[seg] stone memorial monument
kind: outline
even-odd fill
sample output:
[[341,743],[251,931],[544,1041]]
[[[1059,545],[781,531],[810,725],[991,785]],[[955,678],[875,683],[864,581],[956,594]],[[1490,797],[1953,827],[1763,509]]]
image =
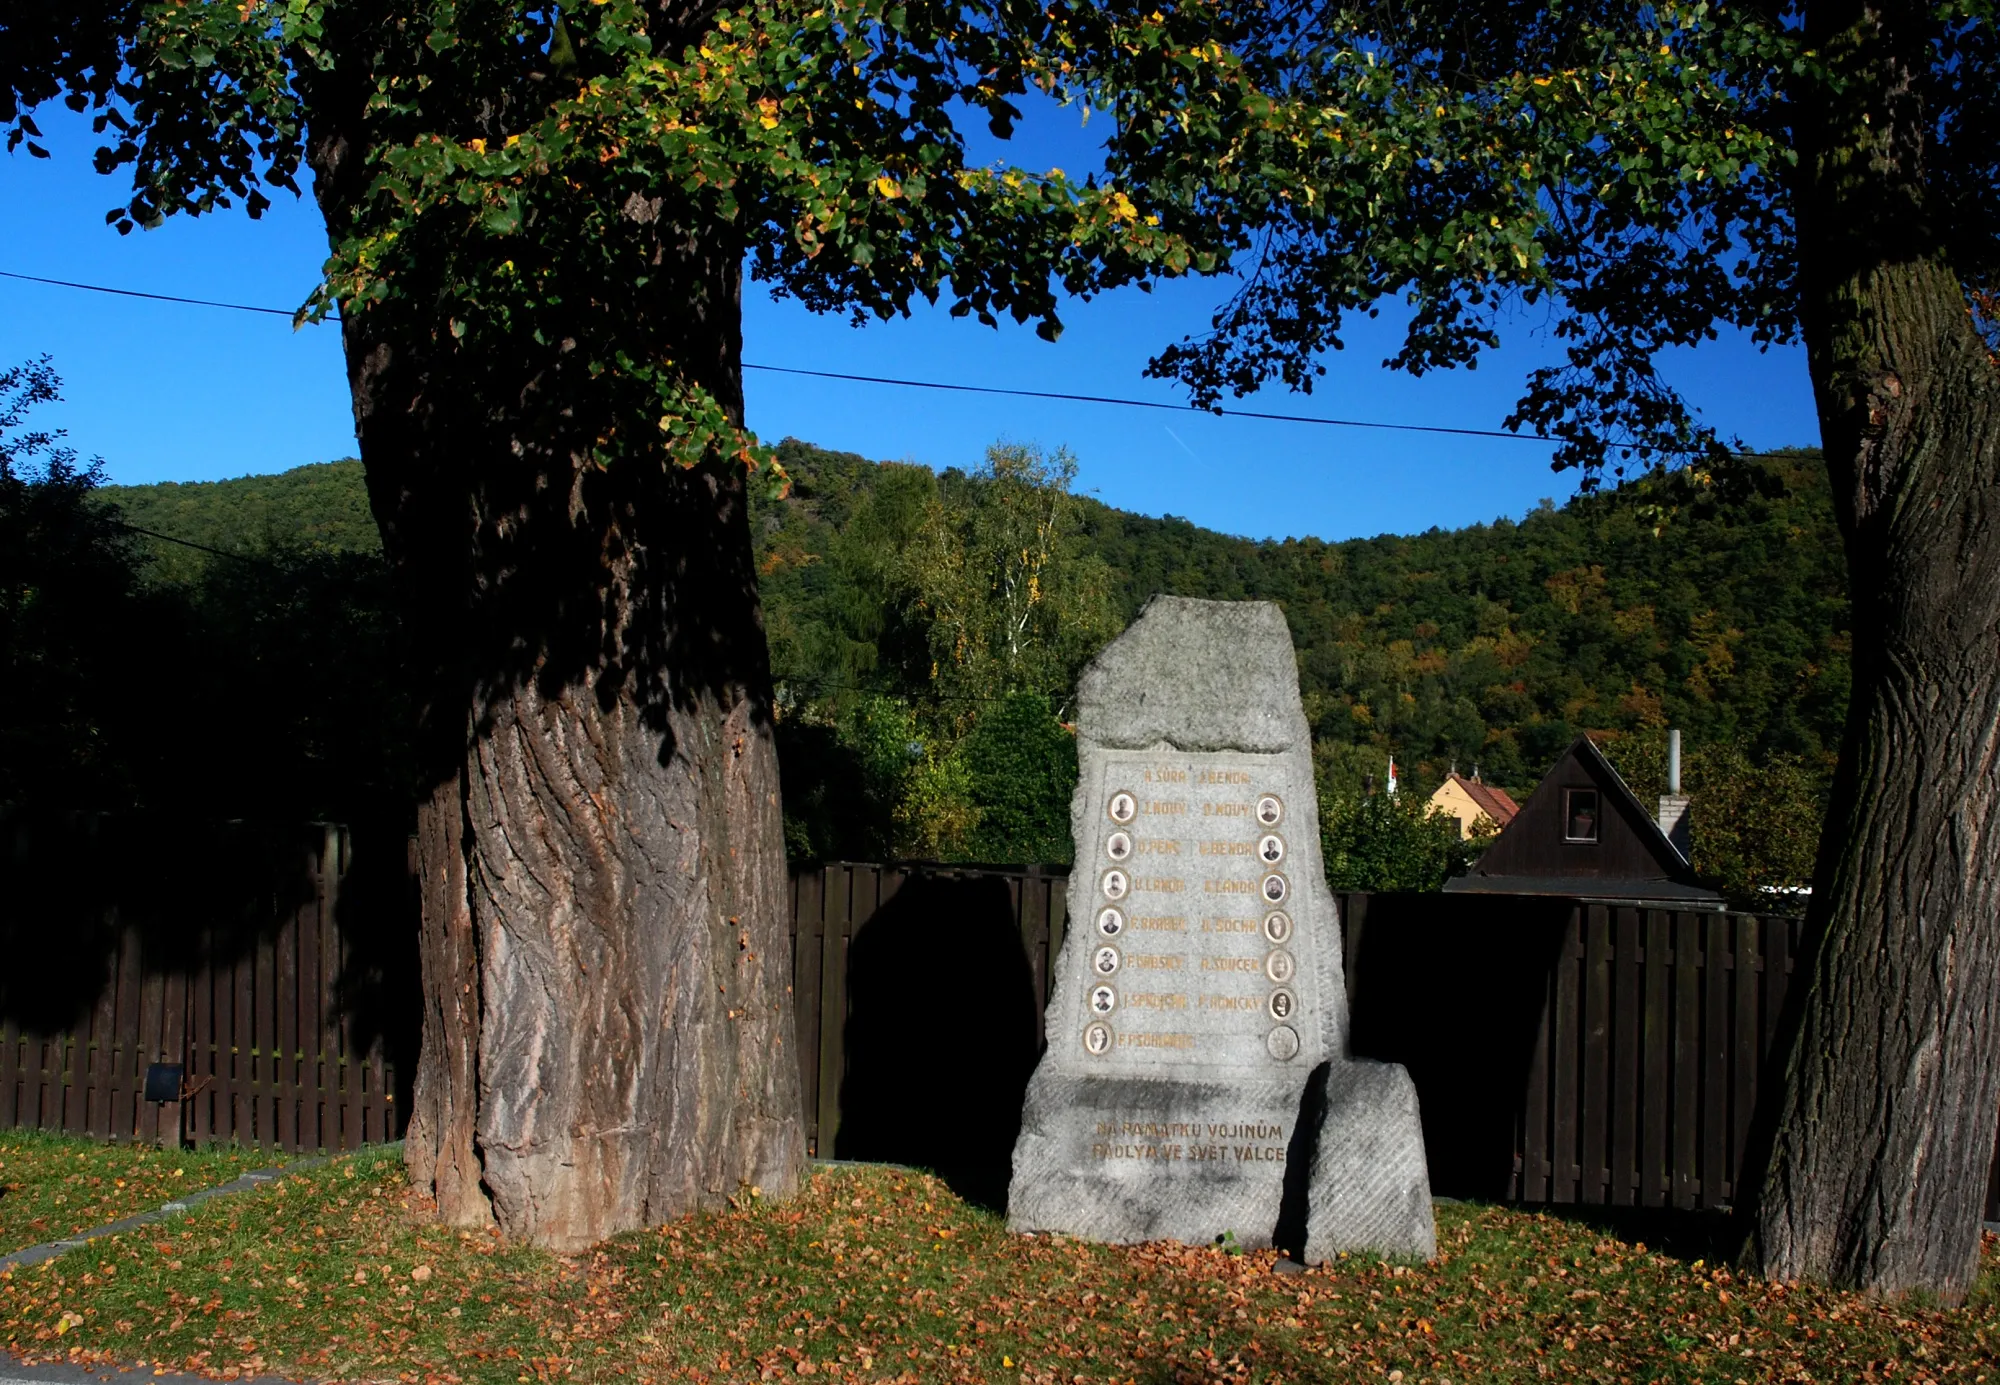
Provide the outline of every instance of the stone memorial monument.
[[1121,1243],[1160,1239],[1205,1244],[1229,1234],[1243,1247],[1289,1242],[1312,1264],[1344,1249],[1430,1257],[1434,1229],[1415,1090],[1402,1067],[1349,1058],[1340,929],[1322,867],[1311,749],[1288,628],[1276,605],[1160,597],[1085,670],[1079,695],[1079,785],[1071,810],[1076,855],[1068,892],[1068,921],[1046,1017],[1047,1049],[1029,1084],[1008,1199],[1011,1227]]

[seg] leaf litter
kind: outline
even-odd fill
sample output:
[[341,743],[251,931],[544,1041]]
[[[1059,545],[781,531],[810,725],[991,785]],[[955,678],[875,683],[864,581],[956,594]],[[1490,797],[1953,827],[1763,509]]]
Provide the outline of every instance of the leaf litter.
[[776,1203],[746,1191],[729,1206],[565,1257],[433,1223],[429,1204],[409,1191],[395,1151],[371,1151],[284,1178],[264,1189],[0,1278],[0,1344],[30,1359],[137,1362],[230,1378],[253,1374],[435,1385],[640,1381],[1020,1382],[1024,1385],[1220,1385],[1224,1382],[1368,1382],[1383,1385],[1482,1385],[1486,1382],[1713,1382],[1717,1385],[1977,1385],[2000,1380],[2000,1244],[1986,1237],[1981,1285],[1966,1306],[1952,1310],[1748,1279],[1726,1268],[1681,1260],[1573,1220],[1488,1204],[1439,1204],[1440,1257],[1426,1265],[1351,1256],[1297,1275],[1274,1274],[1274,1253],[1159,1244],[1122,1248],[1006,1232],[1003,1219],[958,1200],[939,1179],[890,1167],[817,1169],[796,1199]]

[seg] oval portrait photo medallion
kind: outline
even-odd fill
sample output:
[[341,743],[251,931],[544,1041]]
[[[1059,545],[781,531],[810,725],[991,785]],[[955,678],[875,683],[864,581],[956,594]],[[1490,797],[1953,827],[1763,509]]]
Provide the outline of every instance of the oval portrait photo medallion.
[[1108,906],[1101,910],[1097,918],[1097,925],[1101,934],[1107,937],[1116,937],[1121,934],[1125,925],[1125,919],[1120,909]]
[[1255,816],[1258,823],[1265,828],[1275,827],[1282,821],[1284,813],[1282,801],[1276,795],[1264,795],[1259,798],[1255,807]]
[[1102,878],[1102,890],[1105,897],[1113,901],[1121,900],[1129,893],[1130,879],[1122,869],[1106,870]]
[[1083,1044],[1087,1052],[1094,1056],[1101,1056],[1112,1047],[1113,1036],[1110,1026],[1098,1020],[1088,1025],[1083,1034]]
[[1287,898],[1289,893],[1289,885],[1285,875],[1274,872],[1264,877],[1260,887],[1261,894],[1265,901],[1272,905],[1282,904]]
[[1093,988],[1089,997],[1089,1007],[1092,1013],[1099,1016],[1107,1016],[1115,1010],[1117,1003],[1117,994],[1113,986],[1102,984]]
[[1134,794],[1126,790],[1119,790],[1112,795],[1107,806],[1108,815],[1113,822],[1123,825],[1130,824],[1136,816],[1137,801]]
[[1281,1062],[1289,1061],[1297,1055],[1300,1050],[1300,1040],[1296,1031],[1288,1025],[1281,1024],[1274,1027],[1267,1036],[1267,1049],[1271,1056]]
[[1293,922],[1289,915],[1282,911],[1272,911],[1264,920],[1263,931],[1267,941],[1274,945],[1282,945],[1289,941],[1293,931]]

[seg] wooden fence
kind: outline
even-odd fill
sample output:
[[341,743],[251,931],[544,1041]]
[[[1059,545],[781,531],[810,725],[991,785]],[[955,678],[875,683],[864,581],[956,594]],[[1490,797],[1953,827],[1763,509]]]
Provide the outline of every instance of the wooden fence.
[[[30,1127],[117,1140],[157,1140],[182,1118],[185,1136],[292,1150],[349,1149],[400,1135],[397,1055],[409,1069],[409,1026],[418,1016],[396,1013],[415,998],[413,932],[406,846],[401,834],[358,835],[380,858],[357,871],[357,833],[339,825],[273,832],[236,827],[208,836],[201,846],[224,865],[191,875],[166,869],[131,823],[80,816],[33,826],[16,820],[3,885],[8,910],[0,940],[10,961],[0,993],[0,1128]],[[157,1061],[183,1064],[190,1098],[179,1110],[143,1099],[145,1069]]]
[[[1654,910],[1557,899],[1450,896],[1349,896],[1343,903],[1356,1050],[1408,1065],[1419,1088],[1430,1149],[1445,1189],[1526,1202],[1713,1209],[1732,1206],[1790,976],[1797,920],[1727,913]],[[1512,1137],[1502,1159],[1495,1144],[1503,1129]]]
[[[395,831],[220,829],[195,842],[81,815],[47,824],[0,816],[0,900],[0,1127],[29,1126],[112,1139],[158,1139],[162,1108],[142,1099],[146,1065],[162,1059],[187,1065],[186,1136],[299,1150],[350,1148],[399,1136],[420,1016],[407,844]],[[1609,906],[1568,899],[1459,895],[1341,895],[1352,1042],[1358,1054],[1404,1063],[1419,1089],[1434,1189],[1442,1194],[1543,1203],[1716,1210],[1733,1204],[1796,949],[1796,920]],[[792,873],[793,984],[808,1148],[819,1157],[891,1160],[937,1168],[973,1196],[1003,1198],[1024,1088],[1042,1047],[1042,1021],[1065,921],[1066,869],[824,863]]]

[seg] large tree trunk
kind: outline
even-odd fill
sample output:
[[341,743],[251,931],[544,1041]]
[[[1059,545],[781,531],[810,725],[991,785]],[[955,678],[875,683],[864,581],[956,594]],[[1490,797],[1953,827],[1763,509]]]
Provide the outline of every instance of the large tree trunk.
[[[652,206],[635,214],[659,245],[645,301],[578,307],[575,334],[461,352],[448,334],[368,309],[346,317],[343,336],[372,505],[399,577],[423,694],[419,820],[425,1025],[405,1153],[414,1182],[435,1193],[440,1216],[566,1250],[722,1202],[749,1188],[780,1197],[796,1187],[803,1161],[782,835],[768,670],[740,466],[682,468],[660,455],[592,465],[590,447],[611,433],[658,438],[654,420],[609,417],[576,339],[631,322],[659,324],[649,345],[622,334],[618,345],[670,354],[740,418],[740,250],[732,239],[671,227]],[[313,151],[319,196],[337,225],[356,168],[328,118]]]
[[1753,1257],[1772,1278],[1816,1278],[1888,1295],[1921,1288],[1957,1302],[1973,1284],[2000,1091],[2000,378],[1968,316],[1965,296],[1925,219],[1922,178],[1924,116],[1916,75],[1927,61],[1922,7],[1890,11],[1851,1],[1813,9],[1811,45],[1829,56],[1847,89],[1807,93],[1798,217],[1807,339],[1826,451],[1849,560],[1853,617],[1853,694],[1795,987],[1794,1023],[1754,1221]]

